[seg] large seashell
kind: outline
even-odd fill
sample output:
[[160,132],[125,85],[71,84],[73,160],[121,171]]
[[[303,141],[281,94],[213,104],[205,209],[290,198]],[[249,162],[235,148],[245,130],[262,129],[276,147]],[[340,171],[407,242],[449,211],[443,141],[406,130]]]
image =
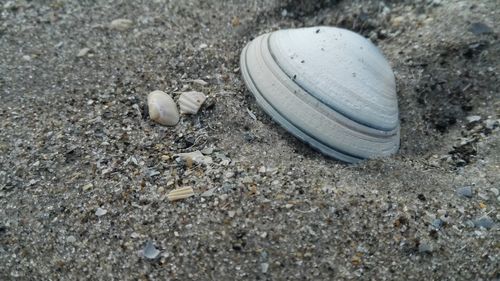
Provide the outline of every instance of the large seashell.
[[242,52],[240,60],[243,77],[247,86],[256,98],[259,105],[277,122],[295,136],[327,155],[348,162],[354,163],[366,158],[373,158],[391,155],[397,151],[399,146],[399,126],[398,109],[394,75],[389,64],[376,46],[362,36],[348,30],[331,27],[311,27],[306,28],[282,30],[262,35],[256,38],[247,45]]
[[191,92],[183,92],[180,96],[178,101],[180,109],[180,113],[183,114],[196,114],[206,99],[206,97],[203,93],[194,91],[189,91]]
[[167,94],[159,90],[151,92],[148,96],[148,103],[149,115],[152,120],[162,125],[171,126],[176,125],[179,121],[180,116],[175,103],[171,97]]

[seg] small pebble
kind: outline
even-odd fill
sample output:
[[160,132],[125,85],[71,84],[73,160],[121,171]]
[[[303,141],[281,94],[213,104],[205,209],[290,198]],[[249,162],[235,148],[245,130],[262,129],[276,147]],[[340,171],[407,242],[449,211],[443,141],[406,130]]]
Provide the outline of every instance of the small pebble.
[[474,221],[474,225],[477,227],[482,227],[488,229],[492,228],[494,224],[493,219],[488,216],[489,215],[485,215],[483,216],[478,218]]
[[99,217],[100,217],[106,214],[107,212],[107,210],[103,209],[99,207],[99,208],[96,209],[95,215]]
[[435,219],[434,221],[433,219],[432,226],[435,227],[436,229],[440,229],[443,226],[444,222],[443,220],[439,219]]
[[495,119],[487,119],[485,122],[485,126],[486,128],[492,130],[496,128],[499,124],[500,123],[499,120]]
[[473,194],[473,191],[471,186],[464,186],[466,187],[461,187],[456,190],[456,193],[459,195],[464,197],[471,198]]
[[418,247],[418,251],[421,253],[431,253],[433,251],[432,247],[429,243],[425,241],[421,241]]
[[473,34],[478,35],[493,33],[493,29],[485,24],[480,22],[475,22],[470,25],[469,29]]
[[244,178],[243,176],[242,183],[247,184],[253,183],[253,179],[249,176],[245,176]]
[[478,193],[478,197],[486,201],[489,200],[489,196],[487,194],[480,192]]
[[142,252],[144,257],[148,259],[154,259],[158,257],[160,253],[160,252],[154,245],[152,241],[148,241],[145,246]]
[[399,16],[391,18],[390,22],[393,27],[398,27],[405,21],[405,17],[401,16]]
[[499,190],[496,188],[492,188],[490,189],[492,193],[496,196],[499,196],[500,194]]
[[236,27],[240,25],[240,21],[239,17],[235,16],[235,18],[234,16],[231,22],[231,25],[234,27]]
[[75,237],[71,235],[72,236],[68,236],[66,239],[66,240],[68,243],[72,243],[76,242],[76,238]]
[[214,149],[211,147],[206,147],[200,151],[205,155],[209,155],[213,153]]
[[265,166],[261,166],[258,171],[258,172],[262,174],[265,173],[266,173],[266,167]]

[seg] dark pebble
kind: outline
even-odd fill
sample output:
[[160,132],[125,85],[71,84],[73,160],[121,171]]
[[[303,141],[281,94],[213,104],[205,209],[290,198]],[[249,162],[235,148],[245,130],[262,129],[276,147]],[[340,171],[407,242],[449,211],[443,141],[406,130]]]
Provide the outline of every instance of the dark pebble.
[[473,194],[473,191],[471,186],[464,186],[466,187],[461,187],[456,190],[456,193],[459,195],[464,197],[471,198]]
[[474,221],[474,225],[477,227],[482,227],[488,229],[492,228],[494,224],[493,219],[486,215],[483,216],[478,218]]
[[434,221],[433,219],[432,226],[435,227],[436,229],[440,229],[444,224],[444,221],[440,219],[435,219]]
[[485,24],[480,22],[475,22],[470,25],[469,30],[470,31],[474,34],[477,35],[488,34],[493,33],[493,29]]

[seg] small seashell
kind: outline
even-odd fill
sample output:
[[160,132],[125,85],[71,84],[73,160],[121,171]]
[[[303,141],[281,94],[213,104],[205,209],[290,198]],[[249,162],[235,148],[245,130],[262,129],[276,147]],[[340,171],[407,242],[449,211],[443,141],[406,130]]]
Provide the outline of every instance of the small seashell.
[[241,70],[246,85],[255,97],[258,104],[279,124],[298,138],[325,154],[343,161],[354,163],[367,158],[383,157],[393,154],[398,150],[400,130],[395,78],[390,66],[377,47],[360,35],[344,29],[322,26],[305,28],[281,30],[259,36],[249,43],[242,52],[240,60]]
[[194,91],[190,91],[192,92],[185,92],[181,94],[178,101],[180,109],[180,113],[183,114],[196,114],[206,99],[206,97],[203,93]]
[[148,96],[148,105],[149,115],[152,120],[162,125],[171,126],[175,126],[179,121],[179,113],[177,109],[176,105],[172,98],[167,94],[161,91],[152,91]]
[[132,21],[128,19],[115,19],[110,23],[109,27],[112,29],[120,31],[125,31],[129,29],[133,24],[133,21]]
[[169,201],[174,201],[188,198],[189,197],[194,196],[194,192],[192,188],[193,187],[182,187],[184,188],[179,188],[174,190],[167,194],[167,197]]

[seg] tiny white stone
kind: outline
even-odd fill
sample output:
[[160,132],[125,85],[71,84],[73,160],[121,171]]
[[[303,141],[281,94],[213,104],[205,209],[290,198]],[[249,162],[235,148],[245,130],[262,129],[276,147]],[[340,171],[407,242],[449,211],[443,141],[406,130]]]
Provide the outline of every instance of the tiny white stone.
[[67,237],[66,240],[68,243],[72,243],[76,242],[76,238],[73,236],[71,235]]
[[496,188],[492,188],[490,189],[492,193],[496,196],[499,196],[500,195],[500,191]]
[[177,109],[176,105],[172,98],[167,94],[161,91],[152,91],[148,96],[148,103],[149,115],[152,120],[162,125],[171,126],[175,126],[179,121],[179,113]]
[[99,217],[100,217],[106,214],[107,212],[107,210],[103,209],[99,207],[99,208],[96,209],[95,215]]
[[266,173],[266,167],[265,166],[261,166],[258,171],[258,172],[262,174],[265,173]]

